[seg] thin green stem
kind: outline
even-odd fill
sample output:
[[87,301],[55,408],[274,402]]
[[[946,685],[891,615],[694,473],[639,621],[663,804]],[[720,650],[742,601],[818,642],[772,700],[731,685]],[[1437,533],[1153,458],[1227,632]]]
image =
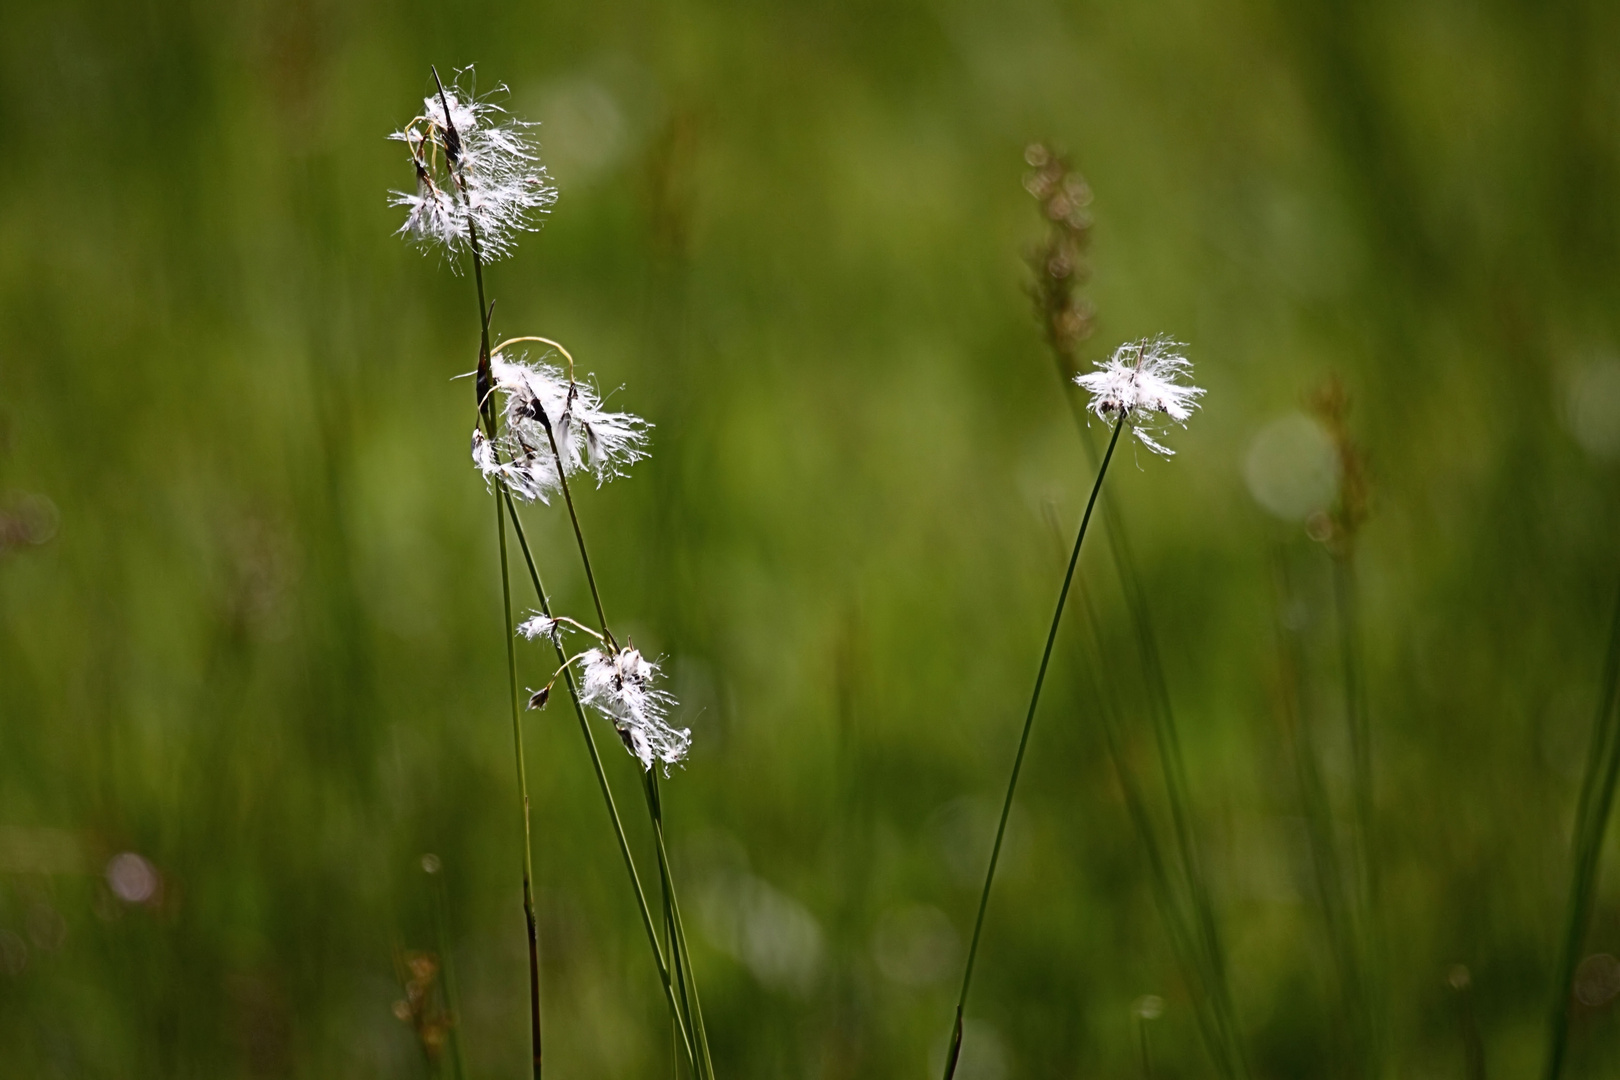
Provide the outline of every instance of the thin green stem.
[[[498,494],[496,500],[496,521],[499,544],[512,727],[524,832],[523,857],[523,901],[528,939],[532,1066],[533,1080],[542,1080],[542,1036],[538,931],[533,898],[532,836],[518,697],[509,567],[503,502]],[[480,348],[475,389],[478,410],[492,443],[497,434],[490,380],[490,322],[493,306],[486,303],[481,244],[459,166],[460,134],[456,131],[442,81],[434,66],[433,73],[446,125],[446,150],[448,167],[464,205],[470,210],[467,221],[471,261],[473,265],[480,322]]]
[[661,841],[662,816],[657,793],[653,788],[654,778],[650,769],[643,772],[643,792],[647,802],[655,838],[663,912],[666,930],[666,942],[674,972],[679,998],[690,1029],[695,1031],[691,1003],[687,983],[687,967],[680,947],[672,898],[672,884]]
[[[638,908],[654,957],[668,1006],[675,1021],[687,1059],[696,1075],[696,1058],[689,1033],[681,1013],[656,930],[596,743],[570,669],[564,668],[563,674],[569,694],[637,901]],[[531,578],[542,614],[551,617],[551,607],[510,493],[502,484],[499,490],[510,512],[517,538]],[[560,642],[553,640],[560,665],[565,658]]]
[[560,485],[566,504],[592,598],[597,612],[603,635],[611,646],[616,644],[608,624],[586,545],[571,494],[562,457],[551,424],[542,410],[538,410],[553,454]]
[[[680,998],[683,1008],[689,1012],[682,969],[679,956],[674,950],[675,937],[672,913],[666,891],[663,895],[664,943],[666,954],[674,965],[677,984],[680,990]],[[672,1050],[672,1074],[678,1078],[679,1074],[679,1061],[678,1038],[673,1022],[671,1028]]]
[[[689,959],[685,951],[684,933],[664,850],[661,812],[656,789],[656,779],[648,773],[648,808],[657,843],[660,872],[668,918],[672,922],[675,936],[670,951],[680,995],[685,1008],[688,1030],[696,1036],[696,1046],[702,1056],[693,1058],[694,1072],[701,1076],[713,1077],[706,1036],[702,1026],[700,1009],[694,1014],[694,1002],[688,1000],[688,982],[691,978]],[[567,477],[565,467],[553,426],[541,409],[540,419],[552,452],[559,484],[568,510],[570,521],[603,636],[610,647],[618,647],[609,625]],[[706,1073],[698,1071],[700,1064],[707,1069]],[[695,998],[695,984],[691,992]]]
[[496,521],[500,544],[504,620],[509,681],[509,696],[518,784],[522,810],[524,838],[523,847],[523,903],[527,928],[529,960],[529,987],[532,1007],[531,1014],[532,1068],[535,1080],[539,1080],[542,1071],[538,933],[533,895],[532,838],[516,671],[514,621],[513,623],[503,500],[496,497]]
[[982,891],[964,971],[951,1041],[945,1065],[944,1080],[951,1080],[955,1072],[961,1049],[965,1007],[994,877],[1016,788],[1049,662],[1085,536],[1113,454],[1126,423],[1123,415],[1115,423],[1105,456],[1097,472],[1067,568],[1043,651],[1002,808],[985,881]]
[[[538,933],[533,900],[532,837],[517,687],[515,651],[511,605],[510,574],[502,501],[497,496],[495,508],[500,557],[510,705],[516,763],[524,830],[523,865],[523,900],[527,931],[530,969],[532,1067],[535,1080],[542,1076],[542,1048],[539,985]],[[468,216],[469,248],[474,271],[480,326],[480,351],[475,389],[478,411],[490,439],[495,438],[495,419],[489,386],[489,325],[492,307],[486,303],[481,245],[476,225]],[[435,66],[432,70],[446,122],[446,150],[450,171],[463,202],[467,203],[467,194],[451,147],[460,148],[460,137],[452,120],[444,87]]]
[[1617,597],[1579,805],[1573,847],[1573,868],[1564,936],[1555,977],[1549,1025],[1549,1039],[1544,1080],[1556,1080],[1560,1076],[1567,1048],[1571,988],[1590,917],[1603,840],[1620,772],[1620,739],[1616,733],[1615,704],[1620,681],[1620,597]]
[[695,1034],[706,1077],[713,1080],[714,1072],[696,983],[684,930],[684,922],[674,887],[664,835],[661,795],[655,770],[647,770],[646,779],[657,853],[674,936],[674,945],[683,975],[682,992],[687,1001],[688,1020]]

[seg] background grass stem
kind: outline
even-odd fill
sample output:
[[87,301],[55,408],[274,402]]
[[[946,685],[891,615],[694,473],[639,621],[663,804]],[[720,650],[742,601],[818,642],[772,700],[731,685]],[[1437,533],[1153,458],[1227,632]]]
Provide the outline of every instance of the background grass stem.
[[1114,424],[1107,450],[1097,472],[1068,564],[1046,640],[1003,803],[965,965],[944,1072],[944,1080],[951,1080],[957,1067],[963,1035],[965,1008],[991,890],[1017,785],[1051,655],[1086,533],[1114,452],[1126,422],[1123,416]]
[[1544,1080],[1559,1080],[1566,1057],[1572,987],[1590,917],[1600,862],[1602,845],[1620,771],[1620,723],[1616,717],[1616,695],[1620,685],[1620,595],[1617,595],[1578,807],[1572,853],[1572,876],[1568,897],[1566,918],[1553,985]]

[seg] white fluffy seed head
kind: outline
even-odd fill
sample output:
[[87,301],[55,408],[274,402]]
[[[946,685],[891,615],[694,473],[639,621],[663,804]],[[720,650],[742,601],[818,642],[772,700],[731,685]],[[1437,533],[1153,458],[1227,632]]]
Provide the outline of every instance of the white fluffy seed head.
[[476,228],[480,250],[487,261],[509,254],[518,233],[535,229],[535,217],[554,203],[557,193],[526,132],[532,125],[511,117],[497,106],[454,85],[425,97],[421,113],[389,137],[407,146],[417,180],[414,192],[393,191],[390,202],[408,211],[399,233],[412,237],[423,246],[459,256],[472,248],[471,226]]
[[502,453],[510,441],[505,434],[498,436],[498,442],[492,443],[479,428],[475,428],[472,434],[471,452],[473,463],[489,485],[500,482],[519,500],[548,502],[550,493],[558,488],[555,466],[549,451],[542,454],[536,449],[519,448],[508,457],[503,458]]
[[530,640],[537,638],[543,638],[555,642],[558,638],[557,629],[559,621],[542,613],[534,613],[531,617],[520,623],[516,629],[517,633]]
[[1154,438],[1171,422],[1184,426],[1205,390],[1179,381],[1191,371],[1191,363],[1178,351],[1185,346],[1161,336],[1121,345],[1106,361],[1097,362],[1095,371],[1077,376],[1074,381],[1091,394],[1089,409],[1105,422],[1124,421],[1148,450],[1168,457],[1175,453]]
[[675,704],[673,697],[653,685],[659,674],[658,664],[648,660],[633,645],[614,651],[595,647],[583,653],[580,699],[612,721],[629,751],[649,771],[656,761],[663,764],[666,777],[670,765],[679,763],[687,754],[691,739],[690,729],[672,727],[667,721],[668,709]]
[[551,365],[511,359],[498,353],[491,360],[491,376],[495,390],[504,396],[500,413],[502,428],[493,447],[475,432],[473,461],[488,480],[505,479],[514,494],[528,501],[549,502],[549,496],[560,488],[558,458],[565,476],[588,470],[600,486],[646,456],[648,422],[632,414],[605,410],[599,393],[588,383],[569,379],[562,370]]

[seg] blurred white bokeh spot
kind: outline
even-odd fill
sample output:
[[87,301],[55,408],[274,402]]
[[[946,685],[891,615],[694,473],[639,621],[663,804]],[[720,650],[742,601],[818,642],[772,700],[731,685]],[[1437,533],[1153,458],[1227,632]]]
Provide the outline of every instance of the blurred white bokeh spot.
[[1569,380],[1566,397],[1566,421],[1571,432],[1579,444],[1594,457],[1606,460],[1620,459],[1620,359],[1605,357],[1576,368]]
[[801,903],[750,873],[734,872],[714,876],[698,891],[699,908],[706,936],[717,947],[743,963],[763,985],[803,995],[813,989],[822,964],[823,934],[817,919]]
[[542,159],[560,189],[585,185],[617,163],[628,149],[628,130],[623,112],[613,95],[601,83],[588,79],[574,79],[552,86],[543,97],[539,111],[541,122],[539,133]]
[[1303,520],[1313,512],[1327,507],[1335,497],[1339,476],[1338,456],[1330,438],[1319,423],[1303,413],[1293,412],[1272,421],[1259,431],[1250,444],[1244,463],[1244,477],[1251,494],[1260,505],[1277,517],[1291,521]]
[[159,885],[159,874],[148,860],[133,852],[125,852],[116,855],[108,862],[105,871],[106,882],[114,894],[127,903],[146,903],[155,898]]

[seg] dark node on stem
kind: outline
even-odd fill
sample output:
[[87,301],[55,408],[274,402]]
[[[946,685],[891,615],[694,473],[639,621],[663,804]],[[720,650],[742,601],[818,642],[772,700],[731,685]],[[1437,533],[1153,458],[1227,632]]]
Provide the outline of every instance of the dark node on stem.
[[533,693],[528,700],[527,707],[530,710],[535,710],[543,708],[548,703],[551,687],[548,685]]
[[[479,410],[490,409],[493,416],[493,399],[492,364],[488,349],[489,329],[495,302],[491,300],[484,315],[478,364],[475,385]],[[493,430],[493,421],[491,421],[491,438],[495,434]]]
[[445,119],[444,138],[447,162],[453,169],[458,163],[461,152],[460,139],[449,110],[446,93],[436,67],[432,68]]

